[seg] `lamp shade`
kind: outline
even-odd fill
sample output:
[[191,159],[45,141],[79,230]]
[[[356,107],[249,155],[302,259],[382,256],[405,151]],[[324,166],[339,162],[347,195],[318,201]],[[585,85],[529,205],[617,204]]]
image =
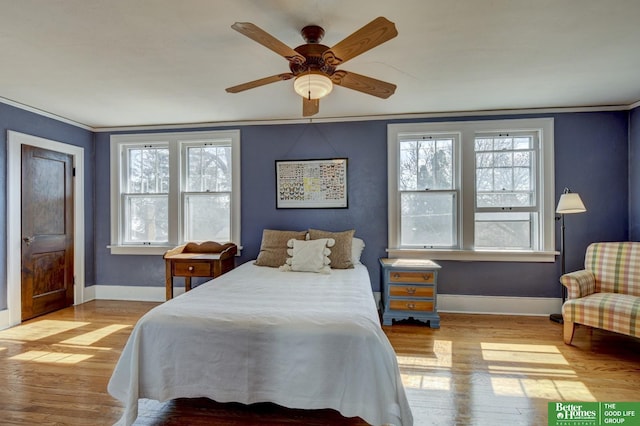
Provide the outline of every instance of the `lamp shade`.
[[301,97],[309,99],[319,99],[327,95],[332,91],[333,85],[332,81],[325,75],[320,73],[312,71],[298,76],[294,82],[294,89]]
[[566,214],[581,213],[587,211],[578,193],[563,193],[560,198],[556,209],[556,213],[562,214]]

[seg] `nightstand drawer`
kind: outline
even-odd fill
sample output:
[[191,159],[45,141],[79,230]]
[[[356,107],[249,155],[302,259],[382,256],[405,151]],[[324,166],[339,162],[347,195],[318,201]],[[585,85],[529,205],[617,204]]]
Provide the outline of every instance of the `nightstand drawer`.
[[186,263],[176,262],[174,268],[174,275],[179,276],[194,276],[196,277],[203,276],[205,277],[213,275],[212,266],[212,262],[192,262]]
[[432,271],[390,271],[389,280],[393,283],[435,283],[435,273]]
[[407,297],[428,298],[432,298],[434,295],[434,286],[423,286],[401,285],[389,285],[389,295],[393,297]]
[[402,300],[389,300],[389,307],[391,310],[414,311],[428,311],[430,312],[434,310],[434,306],[433,301],[424,301]]

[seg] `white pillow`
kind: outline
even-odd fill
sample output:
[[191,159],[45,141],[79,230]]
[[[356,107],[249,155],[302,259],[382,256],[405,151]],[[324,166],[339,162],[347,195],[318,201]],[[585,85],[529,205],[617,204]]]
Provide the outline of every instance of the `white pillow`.
[[331,252],[329,248],[335,244],[335,240],[330,238],[322,238],[324,239],[310,240],[307,241],[303,240],[290,239],[287,244],[290,247],[287,251],[289,257],[284,265],[279,268],[284,271],[314,272],[330,274],[330,260],[328,257]]
[[352,242],[352,262],[354,265],[359,264],[361,264],[360,258],[365,246],[365,244],[363,240],[359,238],[355,237],[353,237]]

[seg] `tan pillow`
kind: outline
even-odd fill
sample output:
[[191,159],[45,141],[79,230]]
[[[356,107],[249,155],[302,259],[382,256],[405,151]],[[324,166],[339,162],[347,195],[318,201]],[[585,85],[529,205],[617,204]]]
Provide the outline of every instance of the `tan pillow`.
[[339,232],[332,232],[313,229],[309,229],[309,236],[311,240],[323,238],[331,238],[335,240],[335,244],[331,249],[331,253],[329,257],[331,261],[330,266],[334,269],[349,269],[353,268],[352,255],[352,241],[355,230],[350,230]]
[[254,263],[259,266],[279,267],[285,264],[287,259],[287,243],[290,239],[305,240],[306,236],[306,231],[289,231],[264,229],[263,232],[260,251],[256,260]]

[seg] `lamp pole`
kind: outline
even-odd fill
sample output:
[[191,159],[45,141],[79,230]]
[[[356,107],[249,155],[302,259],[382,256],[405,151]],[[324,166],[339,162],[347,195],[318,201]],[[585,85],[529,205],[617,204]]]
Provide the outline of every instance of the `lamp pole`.
[[[565,227],[565,223],[564,214],[561,214],[561,249],[561,276],[565,274]],[[555,313],[550,315],[550,320],[557,323],[563,324],[563,317],[561,313]],[[566,290],[565,286],[561,284],[561,288],[562,304],[564,304],[566,297]]]
[[[584,204],[577,193],[573,193],[567,188],[565,188],[560,198],[555,213],[560,214],[561,226],[561,276],[566,273],[565,256],[565,214],[581,213],[586,211]],[[550,314],[550,320],[561,324],[564,322],[562,314]],[[566,290],[565,286],[561,284],[562,296],[562,305],[564,305],[566,298]]]

